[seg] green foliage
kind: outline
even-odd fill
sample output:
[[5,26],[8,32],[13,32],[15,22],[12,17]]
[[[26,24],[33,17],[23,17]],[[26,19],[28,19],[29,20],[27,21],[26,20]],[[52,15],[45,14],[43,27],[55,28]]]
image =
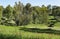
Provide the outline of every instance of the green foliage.
[[[47,11],[48,11],[47,7],[43,6],[42,7],[36,6],[34,8],[33,6],[33,11],[32,12],[33,16],[33,20],[35,23],[39,24],[43,23],[42,24],[46,23],[47,25],[48,21],[48,17],[49,15]],[[34,21],[34,20],[35,20],[36,21]]]
[[13,11],[13,15],[15,19],[14,19],[16,23],[16,25],[20,26],[19,25],[22,23],[20,21],[23,19],[19,19],[22,17],[23,8],[23,4],[19,2],[18,5],[15,1],[15,5],[13,9],[15,9]]
[[3,11],[3,7],[1,5],[0,8],[0,23],[1,25],[1,20]]
[[[15,2],[15,5],[12,7],[9,5],[6,8],[4,8],[2,6],[0,6],[0,22],[2,22],[0,24],[3,23],[3,25],[7,24],[7,25],[12,25],[13,23],[12,21],[14,21],[15,25],[20,26],[20,25],[27,25],[27,24],[45,24],[48,25],[49,22],[50,22],[51,19],[55,19],[57,22],[60,22],[60,7],[59,6],[51,6],[51,5],[45,6],[43,5],[40,7],[40,6],[31,6],[31,4],[30,3],[28,3],[25,6],[21,2],[18,2],[19,3]],[[1,18],[4,18],[5,20],[4,21]],[[53,18],[50,17],[52,16]],[[6,23],[6,22],[8,22]],[[4,17],[5,17],[5,18]],[[6,19],[7,19],[7,20]],[[53,20],[52,20],[53,21]],[[10,22],[10,23],[9,23]]]
[[8,19],[12,19],[13,15],[12,17],[13,14],[12,11],[13,13],[13,10],[11,6],[9,4],[3,11],[3,17],[6,17]]
[[14,20],[10,20],[4,17],[2,18],[1,19],[1,23],[2,25],[6,25],[10,26],[11,24],[11,26],[16,25],[15,21]]

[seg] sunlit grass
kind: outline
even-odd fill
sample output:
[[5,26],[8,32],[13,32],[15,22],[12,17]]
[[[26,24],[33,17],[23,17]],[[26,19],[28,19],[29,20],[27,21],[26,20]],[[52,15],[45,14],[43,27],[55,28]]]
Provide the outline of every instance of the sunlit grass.
[[[24,27],[25,28],[32,28],[43,29],[47,29],[49,28],[45,25],[40,24],[42,25],[39,24],[28,24],[30,25],[22,26],[4,26],[0,25],[0,39],[9,39],[7,38],[12,39],[60,39],[60,36],[57,31],[57,34],[51,33],[45,33],[43,30],[43,33],[42,33],[38,32],[40,33],[33,31],[35,32],[31,31],[33,32],[21,30],[20,29]],[[56,26],[52,29],[55,30],[57,30],[59,27],[56,28]],[[37,30],[36,29],[36,31],[37,31]],[[54,32],[55,32],[56,31],[54,31]]]

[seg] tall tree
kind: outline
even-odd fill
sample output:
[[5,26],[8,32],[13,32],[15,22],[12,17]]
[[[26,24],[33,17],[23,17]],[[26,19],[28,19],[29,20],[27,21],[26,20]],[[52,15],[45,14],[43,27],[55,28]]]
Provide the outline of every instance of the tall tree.
[[20,1],[18,4],[15,2],[14,11],[13,12],[15,19],[17,25],[20,25],[21,23],[22,18],[21,20],[21,18],[23,10],[23,5]]
[[4,9],[3,13],[3,17],[6,17],[8,19],[12,19],[13,11],[12,7],[9,5]]
[[50,5],[47,6],[48,11],[47,11],[49,15],[52,15],[52,6]]
[[25,21],[27,24],[30,23],[31,19],[31,10],[32,12],[31,8],[31,4],[29,3],[28,2],[24,8],[24,13],[27,19]]
[[46,24],[47,22],[48,24],[48,14],[47,10],[48,12],[47,6],[46,8],[43,4],[41,9],[42,13],[42,19],[43,17],[42,22]]
[[3,10],[3,6],[0,6],[0,23],[1,25],[1,21]]

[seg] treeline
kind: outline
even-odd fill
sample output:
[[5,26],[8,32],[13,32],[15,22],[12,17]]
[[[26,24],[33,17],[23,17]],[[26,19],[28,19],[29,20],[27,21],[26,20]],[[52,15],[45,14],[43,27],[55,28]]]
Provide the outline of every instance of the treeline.
[[37,6],[31,6],[30,2],[29,4],[28,2],[24,7],[23,3],[19,2],[17,3],[16,1],[14,7],[12,7],[9,5],[5,8],[2,6],[0,6],[0,24],[3,25],[16,25],[17,26],[31,24],[48,24],[48,23],[50,19],[49,20],[50,16],[52,16],[55,18],[52,18],[56,20],[59,21],[60,13],[60,7],[58,6],[52,6],[50,5],[46,6],[42,5],[41,7]]

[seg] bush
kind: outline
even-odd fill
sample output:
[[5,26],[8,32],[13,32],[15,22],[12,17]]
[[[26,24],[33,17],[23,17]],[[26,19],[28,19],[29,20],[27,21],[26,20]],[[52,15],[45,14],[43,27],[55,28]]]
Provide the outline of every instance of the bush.
[[4,18],[1,18],[1,24],[4,25],[12,26],[16,25],[14,20],[10,20],[6,18],[2,17]]

